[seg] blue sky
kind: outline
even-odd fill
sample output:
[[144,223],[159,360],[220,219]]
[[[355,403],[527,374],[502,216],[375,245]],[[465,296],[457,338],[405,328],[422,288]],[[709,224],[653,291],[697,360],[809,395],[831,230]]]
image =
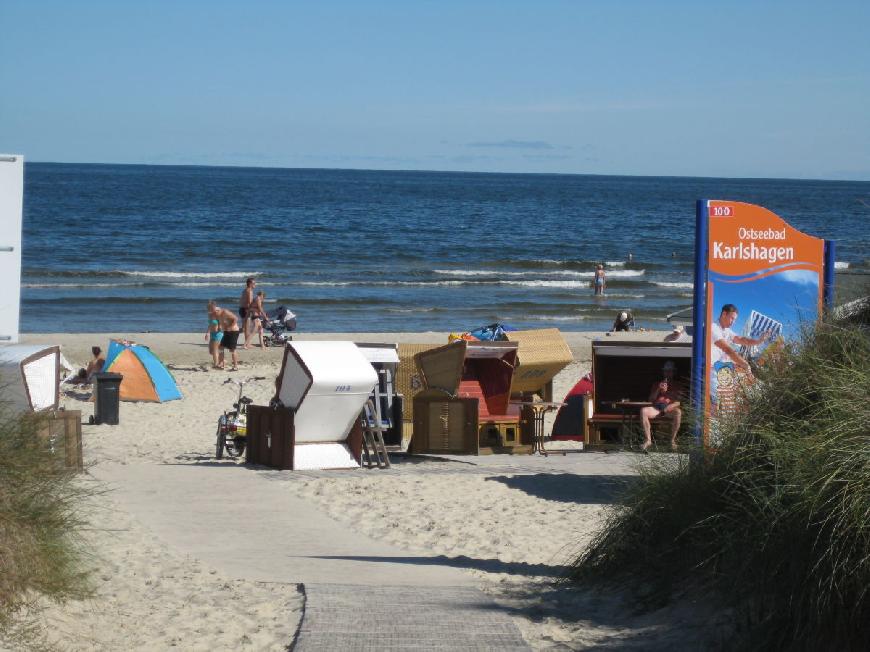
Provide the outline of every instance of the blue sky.
[[870,179],[870,2],[498,2],[87,2],[0,1],[0,152],[23,153],[29,160],[47,161],[659,175]]
[[723,305],[730,303],[737,306],[739,313],[738,319],[732,327],[733,332],[741,335],[753,309],[783,324],[784,336],[788,339],[793,339],[798,336],[803,325],[814,322],[818,315],[819,287],[819,273],[808,270],[792,270],[774,274],[748,282],[738,283],[718,282],[718,279],[729,277],[723,275],[713,274],[714,285],[713,296],[713,318],[717,319]]

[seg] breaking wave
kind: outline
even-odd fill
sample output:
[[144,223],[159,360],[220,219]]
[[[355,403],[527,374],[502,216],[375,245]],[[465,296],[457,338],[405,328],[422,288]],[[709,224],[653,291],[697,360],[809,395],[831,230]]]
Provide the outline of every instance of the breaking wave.
[[662,287],[666,287],[694,289],[694,284],[690,282],[654,282],[654,285]]

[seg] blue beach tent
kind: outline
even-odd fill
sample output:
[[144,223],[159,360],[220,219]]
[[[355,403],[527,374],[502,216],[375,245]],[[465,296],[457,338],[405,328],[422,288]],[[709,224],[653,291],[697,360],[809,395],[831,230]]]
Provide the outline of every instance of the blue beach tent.
[[123,377],[119,391],[120,399],[127,401],[142,401],[161,402],[183,398],[176,384],[175,379],[160,359],[147,347],[127,341],[111,340],[102,372],[122,373]]

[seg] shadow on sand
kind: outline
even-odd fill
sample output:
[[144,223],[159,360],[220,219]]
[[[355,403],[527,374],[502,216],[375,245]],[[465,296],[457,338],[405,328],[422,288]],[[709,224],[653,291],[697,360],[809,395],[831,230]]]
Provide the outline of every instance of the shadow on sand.
[[524,562],[506,562],[496,559],[478,559],[462,555],[455,557],[448,557],[443,555],[432,557],[408,556],[366,556],[344,555],[315,556],[320,559],[332,559],[356,561],[407,564],[425,566],[444,566],[457,568],[478,570],[490,573],[503,573],[512,575],[545,577],[555,579],[563,577],[568,568],[567,566],[542,564],[531,564]]
[[636,479],[632,476],[618,475],[582,475],[563,473],[561,474],[538,474],[489,477],[485,480],[501,483],[508,487],[522,491],[530,496],[558,502],[589,504],[614,504],[620,495]]

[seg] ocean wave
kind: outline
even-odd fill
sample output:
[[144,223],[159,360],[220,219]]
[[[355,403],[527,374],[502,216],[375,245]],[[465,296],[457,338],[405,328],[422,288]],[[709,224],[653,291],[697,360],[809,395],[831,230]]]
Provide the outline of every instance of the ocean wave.
[[405,314],[412,313],[424,313],[439,312],[443,310],[435,307],[429,307],[427,308],[387,308],[384,312]]
[[256,277],[262,275],[262,272],[192,272],[170,271],[137,271],[117,270],[115,273],[122,276],[146,277],[155,278],[234,278],[245,279],[249,277]]
[[605,266],[616,267],[623,267],[625,266],[625,262],[623,261],[605,261]]
[[530,274],[534,274],[534,272],[514,272],[494,270],[456,270],[434,269],[433,273],[442,275],[453,276],[522,276]]
[[77,268],[73,270],[62,270],[33,267],[26,267],[22,270],[25,276],[34,277],[65,278],[91,278],[134,277],[157,278],[223,278],[228,279],[233,278],[242,279],[261,276],[263,272],[200,272],[166,271],[126,270],[90,270]]
[[[161,287],[166,288],[174,287],[183,288],[214,287],[239,287],[237,282],[150,282],[143,281],[137,282],[91,283],[22,283],[22,288],[33,289],[89,289],[138,288],[148,287],[155,288]],[[265,282],[258,282],[258,287],[265,287],[278,285],[277,283]]]
[[583,321],[589,318],[583,315],[551,315],[531,314],[533,315],[509,316],[504,317],[504,321],[522,321],[526,320],[535,321],[558,321],[562,322],[573,321]]
[[847,269],[850,267],[850,263],[845,261],[835,261],[835,269]]
[[22,283],[21,287],[24,289],[86,289],[93,288],[144,287],[150,284],[143,282],[130,282],[128,283]]
[[660,287],[683,288],[694,289],[694,284],[690,282],[653,282],[653,284]]
[[495,284],[502,285],[528,287],[555,288],[589,288],[589,283],[585,281],[553,281],[541,280],[519,281],[507,281],[499,281]]
[[[484,269],[476,270],[456,270],[434,269],[433,273],[442,275],[453,276],[466,276],[470,277],[479,276],[485,276],[498,277],[502,276],[523,277],[543,275],[556,276],[566,276],[580,278],[594,278],[594,271],[588,271],[584,272],[567,270],[545,271],[534,271],[516,272]],[[641,276],[645,274],[645,270],[612,270],[607,272],[608,277],[617,278],[631,278]]]
[[[161,284],[166,287],[186,287],[190,288],[207,287],[239,287],[239,283],[223,282],[200,282],[192,281],[190,282],[170,282]],[[264,282],[258,281],[257,287],[267,287],[280,285],[278,283],[270,282]]]

